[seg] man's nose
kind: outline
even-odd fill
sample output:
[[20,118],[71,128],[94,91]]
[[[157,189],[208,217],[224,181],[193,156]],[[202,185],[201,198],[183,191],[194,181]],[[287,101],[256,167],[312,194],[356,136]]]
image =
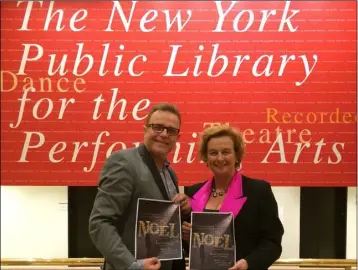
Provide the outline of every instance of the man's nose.
[[161,133],[160,135],[164,137],[169,137],[169,135],[166,128],[164,128],[164,129]]
[[218,160],[222,160],[223,158],[222,152],[221,154],[219,151],[217,158]]

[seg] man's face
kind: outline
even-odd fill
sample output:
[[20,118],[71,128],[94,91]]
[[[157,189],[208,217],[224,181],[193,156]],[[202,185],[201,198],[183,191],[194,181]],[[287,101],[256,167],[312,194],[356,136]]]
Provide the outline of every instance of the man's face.
[[170,112],[166,111],[158,111],[153,112],[148,122],[148,126],[145,128],[144,143],[149,151],[152,152],[153,155],[158,156],[166,157],[171,150],[175,147],[176,142],[179,137],[180,122],[178,116]]

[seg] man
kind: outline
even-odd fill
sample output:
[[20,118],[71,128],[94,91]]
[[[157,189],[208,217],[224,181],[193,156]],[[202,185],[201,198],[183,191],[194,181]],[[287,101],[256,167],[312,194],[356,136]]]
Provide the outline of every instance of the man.
[[161,262],[156,258],[147,258],[143,260],[136,261],[134,255],[137,200],[141,198],[146,198],[164,200],[172,200],[181,205],[182,215],[189,215],[191,208],[186,196],[178,193],[177,177],[167,161],[167,155],[175,146],[180,132],[181,116],[177,108],[170,104],[158,104],[151,109],[146,119],[144,141],[138,148],[127,149],[115,152],[106,160],[100,176],[98,191],[89,221],[89,233],[94,244],[104,257],[105,261],[104,269],[114,269],[118,270],[127,269],[137,269],[154,270],[158,269],[169,270],[185,270],[185,259]]

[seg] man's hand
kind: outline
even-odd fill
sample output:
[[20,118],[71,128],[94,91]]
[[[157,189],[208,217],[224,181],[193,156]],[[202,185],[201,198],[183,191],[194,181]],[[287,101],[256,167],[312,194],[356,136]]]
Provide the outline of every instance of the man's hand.
[[239,259],[241,260],[237,261],[235,265],[228,270],[247,270],[248,268],[248,264],[246,260],[244,259]]
[[182,227],[183,239],[187,241],[191,240],[190,239],[190,235],[191,227],[192,227],[191,223],[189,223],[185,221],[184,220]]
[[143,265],[145,270],[159,270],[161,266],[161,264],[158,258],[152,257],[154,258],[148,258],[143,260]]
[[188,196],[184,194],[180,193],[179,193],[175,195],[174,196],[172,199],[175,203],[180,204],[181,212],[184,215],[186,215],[190,213],[191,211],[191,206],[188,199]]

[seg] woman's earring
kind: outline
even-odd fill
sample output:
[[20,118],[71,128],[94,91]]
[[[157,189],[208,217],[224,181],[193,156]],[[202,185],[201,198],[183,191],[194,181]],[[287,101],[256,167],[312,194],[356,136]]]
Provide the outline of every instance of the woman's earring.
[[237,171],[240,171],[242,169],[242,165],[241,161],[240,164],[237,160],[236,164],[238,164],[237,169]]

